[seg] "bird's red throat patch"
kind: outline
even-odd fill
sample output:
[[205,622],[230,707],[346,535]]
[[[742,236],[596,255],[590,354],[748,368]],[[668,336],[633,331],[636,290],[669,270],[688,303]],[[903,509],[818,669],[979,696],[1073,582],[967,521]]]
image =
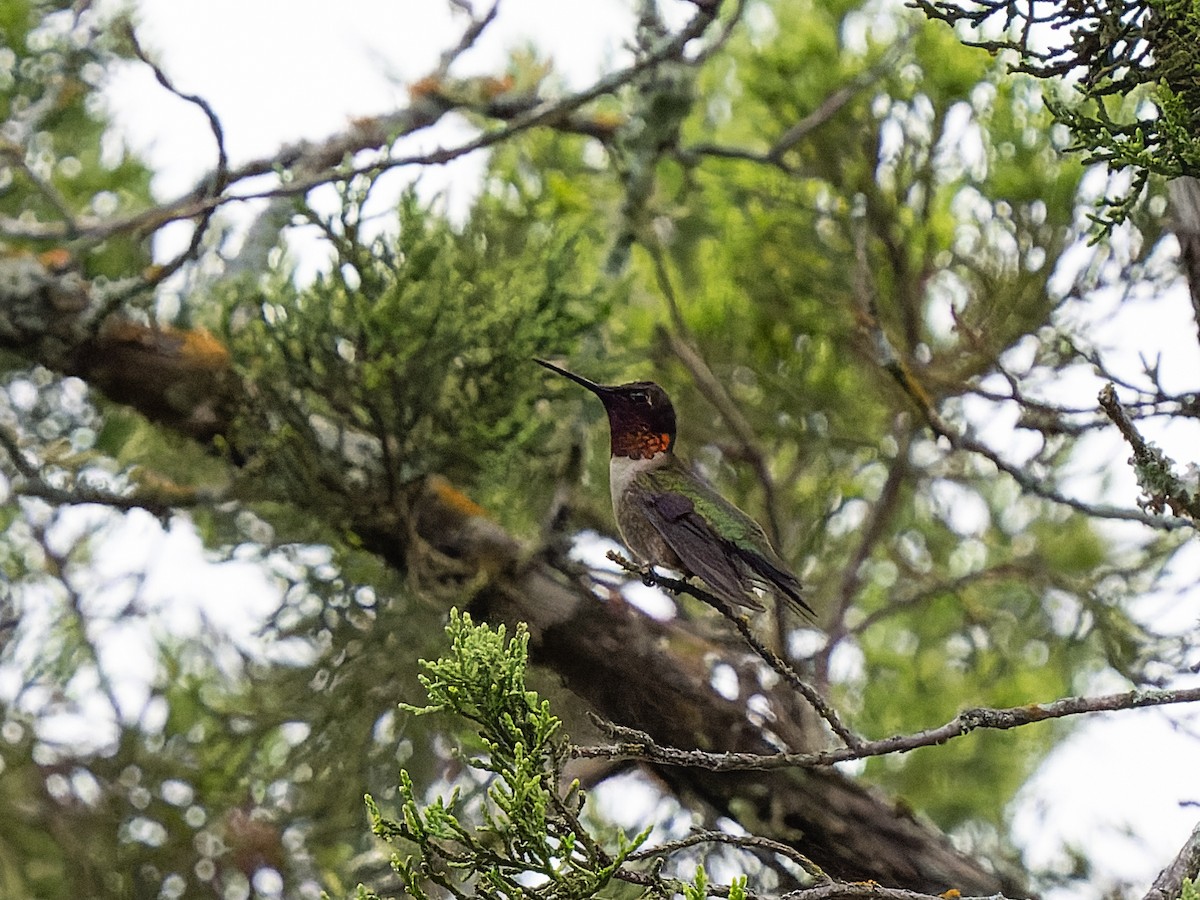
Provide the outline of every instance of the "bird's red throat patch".
[[648,431],[635,431],[613,436],[612,445],[612,454],[624,456],[634,459],[649,459],[671,448],[672,436],[668,433],[656,433]]

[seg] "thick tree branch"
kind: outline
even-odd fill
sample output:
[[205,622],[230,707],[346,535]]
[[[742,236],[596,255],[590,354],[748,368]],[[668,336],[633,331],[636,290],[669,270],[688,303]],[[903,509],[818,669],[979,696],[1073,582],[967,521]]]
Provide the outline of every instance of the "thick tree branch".
[[1168,185],[1172,228],[1180,247],[1180,262],[1187,280],[1195,321],[1200,331],[1200,180],[1192,176],[1185,176],[1171,180]]
[[1194,883],[1200,881],[1200,826],[1197,826],[1172,862],[1158,876],[1142,900],[1178,900],[1185,879],[1191,879]]

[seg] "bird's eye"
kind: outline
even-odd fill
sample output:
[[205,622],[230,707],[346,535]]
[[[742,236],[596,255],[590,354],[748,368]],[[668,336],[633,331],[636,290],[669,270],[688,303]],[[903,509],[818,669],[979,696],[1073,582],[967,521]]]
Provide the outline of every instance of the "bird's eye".
[[630,394],[631,400],[636,403],[648,403],[649,401],[648,395],[644,392],[640,391],[635,391]]

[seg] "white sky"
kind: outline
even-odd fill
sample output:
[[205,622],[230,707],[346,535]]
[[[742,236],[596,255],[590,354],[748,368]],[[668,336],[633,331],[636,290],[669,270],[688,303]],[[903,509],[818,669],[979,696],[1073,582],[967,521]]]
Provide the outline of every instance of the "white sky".
[[[351,118],[389,111],[406,102],[406,85],[430,71],[461,29],[435,0],[350,0],[336,4],[314,0],[139,0],[142,46],[158,56],[179,89],[205,96],[221,118],[233,163],[272,153],[281,143],[339,132]],[[1178,711],[1126,713],[1094,718],[1054,754],[1026,788],[1013,811],[1016,833],[1033,864],[1046,864],[1067,845],[1085,849],[1102,874],[1145,886],[1180,847],[1200,816],[1200,809],[1179,804],[1200,802],[1197,739],[1170,726]],[[507,49],[532,39],[553,57],[558,72],[579,85],[621,57],[621,41],[629,32],[630,4],[606,0],[567,4],[559,0],[506,0],[501,18],[457,73],[496,72]],[[152,559],[146,591],[180,603],[179,574],[187,572],[187,602],[176,620],[185,632],[196,616],[221,617],[234,640],[252,631],[253,616],[230,617],[215,598],[261,596],[260,614],[274,602],[265,581],[249,567],[205,564],[198,540],[184,527],[165,534],[152,519],[134,515],[109,544],[131,570]],[[120,130],[158,173],[154,188],[164,199],[186,191],[213,164],[212,140],[200,112],[160,89],[146,70],[132,65],[114,74],[109,94]],[[1158,353],[1164,333],[1181,335],[1181,344],[1166,356],[1172,378],[1194,378],[1195,327],[1182,296],[1147,299],[1141,309],[1110,325],[1112,339],[1140,344],[1132,352]],[[434,184],[469,195],[479,168],[478,159],[436,173]],[[1117,442],[1104,447],[1122,500],[1132,497],[1132,480],[1123,464],[1127,453]],[[1177,617],[1180,628],[1197,621],[1197,595],[1168,609],[1147,599],[1146,614]],[[130,656],[121,663],[135,707],[142,663]],[[1176,459],[1188,460],[1194,435],[1167,447]],[[936,765],[936,750],[922,751],[922,764]],[[1099,384],[1079,386],[1094,398]],[[965,739],[988,740],[987,733]]]

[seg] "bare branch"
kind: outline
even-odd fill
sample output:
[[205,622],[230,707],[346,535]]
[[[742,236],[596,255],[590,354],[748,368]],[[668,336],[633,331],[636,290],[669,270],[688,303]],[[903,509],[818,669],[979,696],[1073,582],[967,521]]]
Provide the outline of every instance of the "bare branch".
[[865,900],[869,898],[876,900],[943,900],[950,896],[957,896],[959,900],[1005,900],[1005,896],[999,893],[984,897],[971,898],[948,892],[938,895],[934,895],[896,888],[889,888],[870,881],[865,882],[832,882],[794,891],[781,895],[780,900]]
[[899,58],[909,47],[914,30],[910,30],[894,42],[885,54],[874,64],[828,95],[814,110],[784,131],[766,152],[707,143],[702,143],[680,149],[680,156],[685,159],[707,156],[747,161],[774,166],[789,173],[794,169],[785,160],[788,151],[830,121],[856,97],[869,87],[875,84],[889,71],[894,69]]
[[494,0],[487,12],[482,16],[476,17],[473,10],[469,4],[455,0],[450,0],[453,6],[465,12],[469,19],[469,23],[458,43],[454,46],[444,51],[440,58],[437,72],[439,76],[445,76],[455,61],[476,43],[484,31],[495,19],[498,13],[500,0]]
[[[138,40],[132,24],[126,23],[125,34],[137,59],[149,67],[156,79],[168,92],[199,109],[205,117],[214,140],[217,154],[217,163],[213,173],[195,190],[195,197],[219,197],[229,183],[229,167],[223,127],[214,109],[203,97],[180,90],[161,67],[145,53]],[[152,287],[162,282],[199,255],[204,238],[217,209],[213,207],[201,211],[193,228],[191,238],[186,248],[165,264],[153,268],[142,283],[135,283],[127,290],[114,292],[107,304],[105,312],[115,311],[130,295]]]
[[143,509],[159,517],[167,516],[173,509],[198,506],[220,502],[222,496],[210,491],[199,491],[166,484],[154,486],[142,486],[127,495],[76,483],[67,488],[57,486],[46,480],[39,467],[28,458],[20,446],[18,436],[6,427],[0,424],[0,447],[10,459],[19,476],[12,486],[13,494],[42,499],[54,505],[98,505],[120,510]]
[[223,126],[211,105],[201,96],[184,92],[176,87],[164,70],[144,52],[131,25],[126,23],[125,36],[130,42],[134,55],[151,70],[159,84],[172,94],[184,101],[197,107],[205,117],[214,138],[218,157],[216,169],[211,179],[211,193],[218,193],[224,188],[228,175],[228,157],[225,145]]
[[897,504],[903,484],[910,472],[908,456],[912,438],[908,414],[900,414],[895,424],[894,435],[899,446],[889,468],[886,479],[862,529],[858,546],[844,568],[829,640],[821,655],[826,664],[833,648],[847,632],[846,617],[858,593],[862,580],[862,567],[884,535],[887,527],[898,508]]
[[1039,722],[1083,714],[1200,702],[1200,688],[1136,691],[1090,697],[1069,697],[1046,703],[1036,703],[1007,708],[976,708],[965,710],[945,724],[918,732],[865,742],[856,747],[846,747],[810,753],[783,752],[774,754],[737,753],[713,753],[659,746],[649,736],[631,729],[618,729],[623,742],[615,745],[572,748],[572,755],[580,758],[637,759],[663,764],[698,768],[715,771],[758,770],[781,768],[820,768],[852,760],[907,752],[924,747],[937,746],[980,729],[1007,730]]
[[73,234],[77,227],[75,213],[70,204],[49,179],[42,178],[28,163],[24,149],[20,146],[0,139],[0,159],[5,159],[20,170],[25,177],[50,204],[66,224],[69,234]]

